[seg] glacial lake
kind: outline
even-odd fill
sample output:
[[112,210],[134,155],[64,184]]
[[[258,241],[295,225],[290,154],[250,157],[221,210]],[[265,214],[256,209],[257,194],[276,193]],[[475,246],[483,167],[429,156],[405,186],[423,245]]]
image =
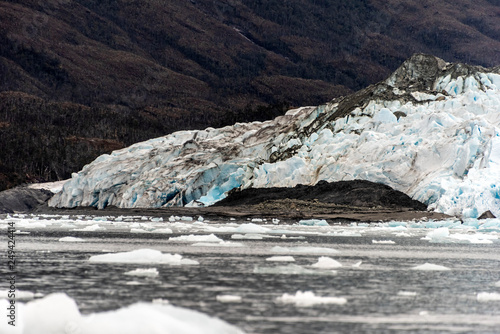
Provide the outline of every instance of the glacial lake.
[[[223,320],[249,333],[500,333],[500,224],[495,220],[465,224],[452,221],[428,222],[325,225],[321,222],[306,222],[287,226],[278,221],[242,220],[209,221],[194,217],[174,217],[162,219],[140,216],[130,217],[2,215],[0,219],[0,244],[7,250],[7,224],[15,225],[16,232],[17,289],[28,293],[23,302],[27,303],[56,292],[63,292],[76,302],[81,313],[85,315],[120,309],[138,302],[169,304],[198,311]],[[177,263],[165,261],[145,260],[159,254],[181,254],[183,260]],[[149,250],[138,255],[147,263],[125,263],[137,250]],[[2,261],[0,277],[8,276],[6,261]],[[123,253],[119,261],[100,256]],[[0,291],[8,288],[6,281],[1,280]]]

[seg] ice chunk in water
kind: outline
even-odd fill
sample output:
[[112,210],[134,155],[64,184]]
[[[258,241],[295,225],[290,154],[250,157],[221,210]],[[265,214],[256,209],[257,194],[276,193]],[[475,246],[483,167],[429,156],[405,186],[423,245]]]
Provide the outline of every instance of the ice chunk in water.
[[242,297],[241,296],[231,295],[220,295],[216,296],[217,301],[221,302],[222,303],[239,303],[242,301]]
[[83,242],[87,241],[81,238],[68,236],[69,237],[63,237],[58,240],[61,242]]
[[295,261],[294,257],[290,256],[275,256],[267,258],[266,257],[266,261],[277,262],[293,262]]
[[276,303],[289,303],[294,304],[299,307],[308,307],[313,306],[319,304],[333,304],[342,305],[347,303],[347,299],[342,297],[325,297],[317,296],[311,291],[307,291],[303,292],[298,290],[294,295],[285,293],[280,297],[276,298]]
[[199,242],[203,242],[207,243],[211,242],[218,243],[224,241],[213,234],[207,235],[196,235],[190,234],[192,235],[185,235],[177,237],[170,237],[168,241],[171,242],[184,243]]
[[123,273],[126,275],[144,277],[157,277],[159,274],[157,268],[139,268],[137,269]]
[[493,292],[491,293],[485,292],[481,292],[477,294],[477,300],[480,302],[500,301],[500,293]]
[[[75,301],[63,293],[57,293],[20,305],[19,312],[20,316],[15,328],[6,328],[6,321],[0,324],[1,333],[12,333],[35,334],[45,333],[49,334],[62,333],[103,334],[115,333],[126,334],[147,334],[151,333],[160,334],[244,334],[241,330],[219,319],[211,317],[200,312],[165,304],[139,302],[117,310],[85,315],[81,315]],[[0,300],[0,307],[6,310],[8,301]]]
[[323,256],[319,258],[318,257],[318,262],[312,265],[311,266],[311,267],[323,269],[332,269],[342,267],[342,264],[339,262],[329,257],[325,257]]
[[316,247],[304,246],[292,247],[288,247],[276,246],[271,249],[271,252],[280,253],[292,253],[313,254],[330,254],[339,253],[339,251],[332,248]]
[[175,265],[198,265],[200,262],[188,259],[184,259],[180,254],[175,254],[163,253],[157,250],[149,249],[140,249],[135,251],[108,254],[96,255],[90,257],[89,262],[100,263],[153,263]]
[[450,270],[450,268],[443,266],[429,263],[425,263],[425,264],[413,267],[414,268],[410,268],[414,270],[431,271]]

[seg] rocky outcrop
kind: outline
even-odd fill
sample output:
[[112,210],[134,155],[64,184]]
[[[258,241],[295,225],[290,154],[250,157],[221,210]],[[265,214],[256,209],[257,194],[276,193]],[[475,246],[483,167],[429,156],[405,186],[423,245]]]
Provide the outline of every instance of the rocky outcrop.
[[51,191],[44,189],[33,189],[26,187],[18,187],[16,188],[7,190],[0,192],[0,213],[5,213],[28,212],[34,210],[48,201],[53,195]]
[[356,207],[366,207],[405,208],[415,210],[426,210],[427,206],[420,202],[413,200],[407,195],[388,186],[363,180],[331,182],[321,181],[314,186],[306,185],[300,185],[290,188],[253,188],[230,192],[228,196],[214,205],[219,206],[255,205],[260,203],[285,199],[292,199]]

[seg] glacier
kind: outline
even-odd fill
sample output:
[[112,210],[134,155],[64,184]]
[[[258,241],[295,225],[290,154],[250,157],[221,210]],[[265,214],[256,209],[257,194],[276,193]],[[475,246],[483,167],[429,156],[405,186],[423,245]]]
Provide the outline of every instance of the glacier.
[[407,60],[385,80],[348,96],[337,98],[323,105],[293,109],[273,120],[262,122],[240,123],[217,129],[182,131],[136,144],[99,157],[73,176],[49,202],[49,206],[60,207],[91,206],[101,208],[111,205],[124,208],[180,206],[208,206],[224,198],[234,188],[290,187],[300,184],[315,185],[319,180],[332,181],[361,179],[388,185],[426,204],[430,210],[466,218],[476,218],[488,209],[498,218],[500,211],[500,67],[490,69],[458,63],[448,63],[431,55],[417,54]]

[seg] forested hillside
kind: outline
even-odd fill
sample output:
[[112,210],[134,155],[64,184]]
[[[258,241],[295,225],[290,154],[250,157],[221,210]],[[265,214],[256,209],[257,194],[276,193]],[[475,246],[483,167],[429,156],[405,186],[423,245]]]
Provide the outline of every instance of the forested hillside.
[[193,0],[189,1],[119,0],[21,0],[0,2],[0,190],[25,182],[64,179],[100,154],[142,140],[166,134],[176,130],[220,126],[240,121],[263,120],[283,113],[288,107],[320,104],[340,95],[345,95],[384,78],[414,52],[430,53],[449,61],[459,61],[486,66],[498,65],[500,50],[500,0],[459,1],[343,0]]

